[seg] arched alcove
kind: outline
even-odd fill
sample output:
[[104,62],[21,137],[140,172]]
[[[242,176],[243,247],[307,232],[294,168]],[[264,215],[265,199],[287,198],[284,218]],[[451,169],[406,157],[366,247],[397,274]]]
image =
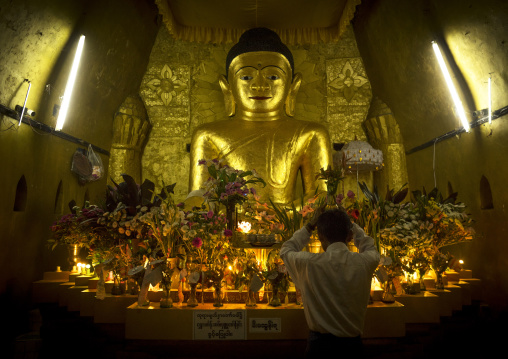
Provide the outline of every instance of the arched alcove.
[[63,200],[63,188],[62,181],[61,179],[58,185],[55,197],[54,209],[54,213],[57,214],[62,214],[63,212],[63,204],[62,206]]
[[16,194],[14,204],[13,211],[17,212],[21,212],[25,210],[26,209],[27,199],[27,185],[26,180],[24,175],[22,175],[19,180],[17,184],[16,190]]
[[87,202],[91,201],[90,200],[89,196],[89,192],[87,188],[84,194],[83,205],[84,206],[85,206]]
[[454,193],[453,190],[452,184],[448,181],[447,186],[447,195],[448,197],[452,195]]
[[488,180],[483,174],[480,181],[480,193],[481,209],[494,209],[492,193],[489,181]]

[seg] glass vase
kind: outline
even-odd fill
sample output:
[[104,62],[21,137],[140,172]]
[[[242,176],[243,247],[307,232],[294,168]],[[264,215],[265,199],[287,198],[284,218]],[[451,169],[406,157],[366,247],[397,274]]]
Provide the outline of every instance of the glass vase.
[[69,271],[73,271],[75,264],[76,266],[77,261],[77,257],[79,249],[77,246],[78,245],[68,244],[67,247],[68,252],[68,256],[67,260],[68,260]]
[[426,291],[426,287],[424,281],[424,277],[426,272],[427,271],[423,270],[417,272],[419,273],[420,285],[420,290],[422,291]]
[[104,300],[106,295],[104,278],[104,274],[102,269],[101,269],[98,276],[99,278],[98,282],[97,283],[96,294],[96,298],[100,300]]
[[247,297],[246,304],[247,307],[253,307],[257,305],[256,302],[256,298],[257,292],[254,291],[249,289],[247,293]]
[[173,306],[173,302],[171,298],[171,284],[168,285],[163,287],[163,293],[162,297],[160,301],[160,307],[163,308],[172,308]]
[[301,292],[299,288],[297,287],[295,287],[296,299],[296,304],[299,305],[303,305],[303,300]]
[[335,191],[333,192],[327,192],[326,201],[326,205],[325,210],[328,210],[337,209],[338,207],[336,200],[336,196],[335,193],[337,189],[335,187]]
[[187,306],[190,307],[194,307],[198,306],[198,301],[196,295],[196,291],[197,283],[190,283],[190,292],[189,297],[187,301]]
[[145,306],[149,305],[150,301],[147,299],[149,287],[149,281],[147,281],[143,280],[140,289],[138,296],[138,306]]
[[118,296],[124,294],[124,291],[121,285],[121,283],[118,275],[114,275],[114,284],[111,290],[111,294],[115,296]]
[[282,305],[280,299],[278,291],[278,287],[274,285],[272,285],[272,297],[269,303],[270,306],[277,307]]
[[226,217],[227,221],[226,228],[234,232],[234,230],[236,226],[236,208],[235,203],[230,203],[226,204]]
[[218,283],[214,283],[213,288],[214,286],[214,301],[213,306],[216,307],[222,307],[223,305],[223,301],[222,294],[223,296],[222,289],[222,283],[220,282]]
[[386,281],[384,287],[384,291],[382,295],[382,302],[387,303],[393,303],[395,302],[395,298],[393,294],[394,290],[394,285],[392,280],[390,279]]
[[436,272],[436,289],[443,290],[444,288],[443,276],[443,272],[437,271]]

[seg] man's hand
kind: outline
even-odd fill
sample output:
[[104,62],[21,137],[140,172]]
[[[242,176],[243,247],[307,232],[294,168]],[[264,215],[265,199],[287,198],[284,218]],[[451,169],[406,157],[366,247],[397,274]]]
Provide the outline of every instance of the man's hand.
[[324,212],[326,207],[326,203],[323,204],[323,205],[317,208],[314,212],[313,217],[306,225],[307,230],[308,230],[310,234],[316,227],[317,222],[320,215]]

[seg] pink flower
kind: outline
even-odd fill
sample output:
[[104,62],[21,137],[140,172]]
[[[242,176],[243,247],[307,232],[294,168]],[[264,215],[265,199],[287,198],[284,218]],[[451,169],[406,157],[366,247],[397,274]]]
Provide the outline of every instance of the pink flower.
[[351,199],[354,199],[355,195],[355,193],[353,191],[349,190],[347,194],[347,197]]
[[209,211],[207,214],[207,216],[209,219],[212,218],[214,213],[212,212],[214,211]]
[[192,244],[195,248],[199,248],[201,247],[203,243],[201,238],[197,237],[196,237],[192,240]]
[[341,203],[344,198],[344,195],[342,194],[338,194],[340,195],[337,195],[336,199],[336,203],[338,204],[342,204]]
[[227,229],[224,230],[224,234],[226,237],[230,237],[234,234],[233,233],[231,230]]

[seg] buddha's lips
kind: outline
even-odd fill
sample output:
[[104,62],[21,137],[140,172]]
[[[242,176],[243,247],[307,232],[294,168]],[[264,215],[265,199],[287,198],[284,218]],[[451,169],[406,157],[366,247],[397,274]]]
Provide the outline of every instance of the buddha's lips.
[[257,96],[253,97],[250,97],[250,99],[259,100],[266,100],[272,98],[270,97],[266,97]]

